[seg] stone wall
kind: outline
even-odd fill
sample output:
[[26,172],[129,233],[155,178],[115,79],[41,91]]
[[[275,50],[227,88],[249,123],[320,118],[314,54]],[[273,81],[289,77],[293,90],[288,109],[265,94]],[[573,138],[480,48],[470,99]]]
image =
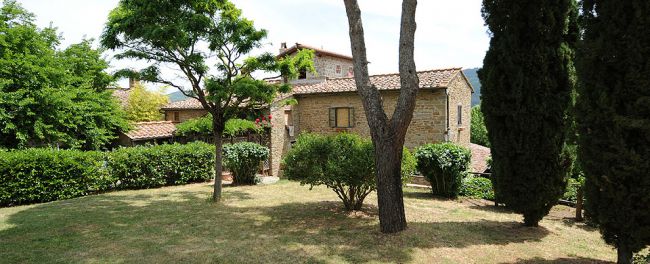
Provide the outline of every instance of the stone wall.
[[290,146],[290,143],[285,123],[285,110],[284,106],[275,105],[270,108],[270,114],[272,115],[271,124],[272,122],[270,145],[270,157],[271,175],[280,177],[280,169],[281,161],[285,154],[288,150]]
[[[165,120],[167,121],[171,121],[175,123],[181,123],[190,119],[192,119],[204,116],[208,113],[206,110],[190,110],[183,109],[179,110],[166,110],[165,113]],[[173,112],[178,112],[179,114],[179,121],[177,122],[173,120],[174,116]]]
[[[314,79],[333,78],[348,77],[349,68],[353,66],[352,61],[340,58],[333,57],[329,56],[318,56],[318,55],[314,57],[314,65],[317,75],[311,73],[307,73],[307,79]],[[341,72],[336,74],[336,67],[337,65],[341,66]]]
[[[313,132],[325,134],[333,134],[345,131],[358,134],[364,137],[370,137],[369,129],[360,97],[355,93],[339,93],[341,94],[311,95],[298,97],[298,105],[294,106],[293,119],[296,129],[296,134],[307,132]],[[406,134],[405,146],[411,149],[424,144],[444,141],[444,134],[446,130],[446,96],[443,88],[434,90],[426,89],[419,92],[412,121]],[[351,107],[355,109],[354,124],[353,128],[330,128],[329,123],[329,109],[334,107]],[[400,91],[382,91],[385,110],[390,117],[394,110]]]
[[[449,122],[450,126],[449,135],[449,140],[465,147],[469,147],[470,140],[471,108],[471,97],[472,89],[462,74],[458,74],[452,81],[448,90],[449,96]],[[462,109],[461,120],[461,124],[458,123],[458,111],[459,105]]]

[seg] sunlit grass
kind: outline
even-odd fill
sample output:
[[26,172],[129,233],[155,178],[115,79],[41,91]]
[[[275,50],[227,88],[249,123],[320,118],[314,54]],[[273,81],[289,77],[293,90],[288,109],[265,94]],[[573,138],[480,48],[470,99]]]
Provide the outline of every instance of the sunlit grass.
[[330,263],[353,262],[479,263],[603,263],[615,258],[615,251],[602,242],[597,231],[570,219],[570,208],[558,206],[537,228],[522,227],[520,216],[476,200],[451,201],[435,198],[425,190],[406,189],[405,198],[409,229],[397,235],[379,234],[374,195],[369,197],[364,211],[351,214],[344,212],[334,193],[324,188],[309,188],[292,182],[282,181],[272,185],[224,188],[224,203],[210,204],[211,184],[200,184],[145,190],[117,192],[43,204],[0,209],[0,263],[215,263]]

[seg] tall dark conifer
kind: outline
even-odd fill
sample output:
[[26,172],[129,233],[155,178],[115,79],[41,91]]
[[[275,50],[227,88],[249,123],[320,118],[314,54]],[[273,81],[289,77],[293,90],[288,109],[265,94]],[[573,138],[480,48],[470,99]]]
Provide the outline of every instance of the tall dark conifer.
[[583,5],[584,39],[578,54],[580,59],[578,65],[580,79],[578,103],[579,153],[586,176],[586,215],[598,224],[606,242],[617,247],[619,263],[630,263],[634,252],[638,251],[650,243],[650,22],[650,0],[628,0],[624,1],[606,0],[584,0]]
[[490,47],[484,60],[484,67],[478,73],[482,84],[482,109],[491,144],[494,171],[498,200],[524,216],[524,223],[528,226],[536,226],[558,200],[565,188],[568,163],[562,155],[566,132],[570,94],[574,86],[574,45],[578,38],[577,21],[577,3],[573,0],[483,0],[483,15],[492,36]]

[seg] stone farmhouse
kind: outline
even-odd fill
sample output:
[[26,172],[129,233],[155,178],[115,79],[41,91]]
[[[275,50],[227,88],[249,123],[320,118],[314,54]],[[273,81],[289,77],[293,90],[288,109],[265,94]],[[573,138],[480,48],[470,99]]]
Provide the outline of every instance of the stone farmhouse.
[[[369,129],[360,97],[358,96],[352,70],[353,64],[351,56],[341,54],[297,43],[289,49],[283,42],[278,57],[291,56],[301,49],[311,49],[315,51],[314,66],[317,73],[301,72],[299,79],[291,81],[293,93],[281,95],[279,99],[295,98],[299,103],[291,106],[272,105],[268,111],[273,116],[270,142],[271,154],[271,175],[280,175],[280,161],[300,133],[307,132],[330,134],[345,132],[355,133],[365,137],[370,137]],[[470,147],[470,119],[472,87],[460,68],[444,68],[417,72],[420,82],[420,90],[417,97],[414,115],[406,136],[405,146],[412,149],[423,144],[448,141]],[[165,116],[165,121],[142,126],[149,132],[142,132],[138,129],[127,134],[136,138],[173,137],[173,131],[169,131],[169,124],[176,124],[207,114],[197,99],[190,99],[169,103],[161,109]],[[394,110],[399,93],[400,85],[399,73],[371,75],[371,82],[379,89],[383,99],[385,111],[390,115]]]

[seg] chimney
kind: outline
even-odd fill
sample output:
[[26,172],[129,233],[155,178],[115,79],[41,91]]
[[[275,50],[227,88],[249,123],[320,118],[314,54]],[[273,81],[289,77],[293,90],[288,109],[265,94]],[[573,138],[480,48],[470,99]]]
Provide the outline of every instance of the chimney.
[[133,77],[129,77],[129,89],[133,89],[135,86],[140,84],[139,80],[138,79]]
[[287,49],[287,44],[286,42],[282,42],[280,46],[280,54],[287,50],[288,48]]

